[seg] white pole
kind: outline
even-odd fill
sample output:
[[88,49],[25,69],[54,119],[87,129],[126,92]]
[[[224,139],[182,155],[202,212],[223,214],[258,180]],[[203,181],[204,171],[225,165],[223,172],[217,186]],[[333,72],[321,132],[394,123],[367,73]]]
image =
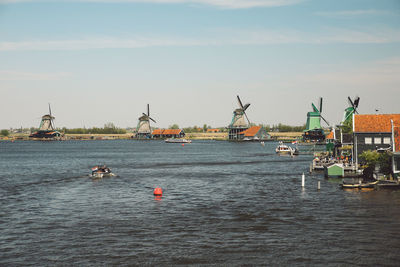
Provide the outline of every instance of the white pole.
[[305,183],[305,176],[303,172],[302,177],[302,186],[304,189]]
[[318,181],[318,190],[320,190],[320,181]]

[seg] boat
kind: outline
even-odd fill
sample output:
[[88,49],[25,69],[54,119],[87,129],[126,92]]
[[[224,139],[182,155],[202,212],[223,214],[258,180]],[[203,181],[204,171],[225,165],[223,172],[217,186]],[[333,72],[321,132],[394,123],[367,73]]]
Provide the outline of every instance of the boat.
[[343,179],[343,181],[340,185],[342,189],[358,189],[356,190],[365,189],[374,189],[378,183],[379,182],[378,180],[367,182],[363,181],[363,179],[362,178],[359,178],[355,179]]
[[112,177],[116,175],[110,171],[112,170],[105,165],[100,166],[99,164],[91,169],[92,171],[90,175],[90,177],[95,178]]
[[299,153],[297,148],[294,148],[290,146],[284,145],[282,141],[280,141],[279,144],[275,150],[277,154],[285,154],[294,155],[298,155]]
[[170,139],[166,139],[165,142],[168,143],[191,143],[192,141],[187,139],[179,138],[180,139],[176,138],[168,138]]

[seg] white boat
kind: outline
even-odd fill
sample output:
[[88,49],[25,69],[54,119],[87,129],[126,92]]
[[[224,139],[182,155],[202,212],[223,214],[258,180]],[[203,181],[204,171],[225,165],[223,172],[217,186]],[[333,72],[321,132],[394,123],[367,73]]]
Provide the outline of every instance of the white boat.
[[186,139],[180,139],[182,138],[177,139],[173,138],[168,138],[170,139],[166,139],[165,142],[168,143],[190,143],[193,141]]
[[112,177],[116,175],[110,171],[112,170],[105,165],[101,166],[100,165],[96,166],[91,169],[92,171],[91,175],[89,176],[95,179],[106,177]]
[[275,148],[276,153],[281,154],[298,155],[298,150],[289,146],[285,145],[284,145],[282,141],[280,141],[279,144],[276,149]]

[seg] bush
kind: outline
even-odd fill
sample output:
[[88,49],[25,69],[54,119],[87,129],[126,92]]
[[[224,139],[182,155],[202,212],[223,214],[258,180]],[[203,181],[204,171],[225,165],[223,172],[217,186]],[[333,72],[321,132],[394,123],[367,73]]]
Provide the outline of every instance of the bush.
[[5,136],[9,136],[9,134],[10,134],[8,130],[3,129],[3,130],[0,131],[0,135]]

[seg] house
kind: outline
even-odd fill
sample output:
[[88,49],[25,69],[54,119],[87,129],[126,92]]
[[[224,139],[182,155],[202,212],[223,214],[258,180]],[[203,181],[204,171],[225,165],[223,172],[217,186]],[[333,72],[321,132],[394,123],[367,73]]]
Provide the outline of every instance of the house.
[[259,126],[253,126],[239,133],[239,139],[246,141],[253,141],[270,139],[271,137],[263,127]]
[[400,125],[399,123],[395,124],[396,123],[392,122],[392,138],[394,141],[392,150],[393,152],[392,161],[393,173],[398,179],[400,176]]
[[185,136],[185,134],[183,130],[181,129],[154,129],[152,133],[153,138],[181,138]]
[[216,128],[217,129],[207,129],[207,133],[216,133],[220,132],[220,129]]
[[393,149],[392,142],[393,138],[392,129],[392,120],[396,125],[400,123],[400,114],[353,114],[353,129],[354,151],[354,161],[357,167],[359,160],[359,155],[368,150],[375,150],[380,151],[391,150]]

